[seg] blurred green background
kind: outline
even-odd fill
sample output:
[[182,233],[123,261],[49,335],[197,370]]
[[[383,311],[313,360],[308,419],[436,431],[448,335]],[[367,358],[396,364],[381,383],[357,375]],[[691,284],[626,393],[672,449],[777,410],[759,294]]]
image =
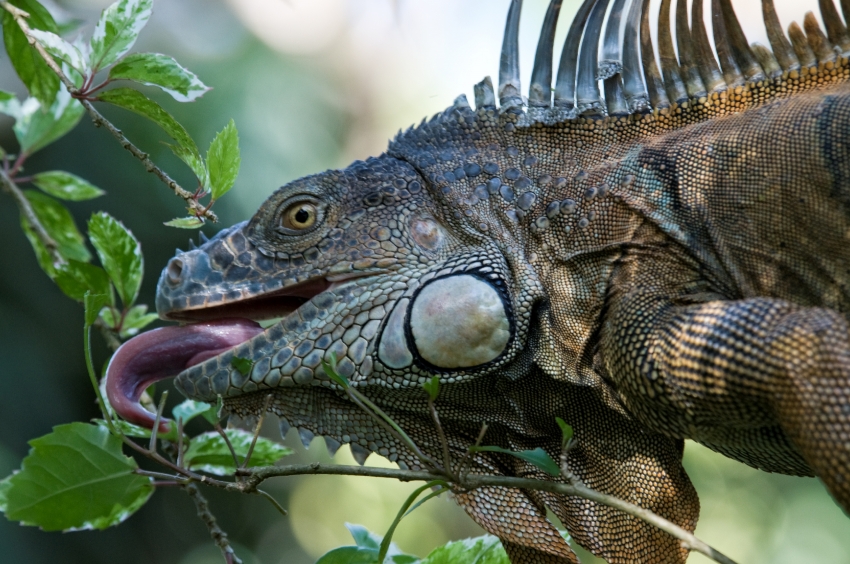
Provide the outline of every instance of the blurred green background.
[[[295,178],[380,153],[397,130],[445,108],[462,91],[471,98],[472,83],[496,71],[507,0],[156,0],[154,14],[135,49],[170,54],[215,88],[194,104],[181,105],[154,91],[146,92],[175,114],[203,148],[232,116],[239,127],[243,164],[236,188],[215,206],[224,226],[248,218],[272,190]],[[97,415],[82,358],[82,308],[64,297],[39,269],[19,226],[18,211],[8,196],[0,197],[0,476],[10,473],[27,453],[27,440],[49,432],[54,425]],[[703,502],[697,535],[742,563],[850,562],[850,523],[816,480],[763,474],[688,443],[684,460]],[[267,488],[291,511],[284,519],[263,499],[207,490],[212,508],[246,564],[307,564],[329,548],[350,543],[344,522],[361,523],[382,534],[413,485],[347,477],[304,477],[278,480]],[[69,205],[81,226],[93,211],[105,210],[121,219],[142,242],[147,268],[140,303],[151,303],[159,271],[177,246],[185,248],[188,232],[163,227],[161,223],[182,214],[181,203],[108,135],[84,119],[71,134],[29,160],[27,173],[64,168],[89,180],[109,192],[104,198]],[[166,487],[126,523],[103,532],[45,533],[0,519],[0,562],[18,562],[210,564],[222,561],[186,495]],[[450,499],[434,499],[401,524],[395,539],[403,550],[424,555],[435,545],[481,532]],[[189,171],[160,142],[166,139],[154,125],[122,111],[104,107],[103,112],[185,187],[193,187]],[[546,1],[526,1],[521,39],[525,83]],[[64,0],[53,5],[69,18],[84,20],[83,33],[89,34],[105,0]],[[763,38],[758,1],[737,4],[750,39]],[[328,460],[323,441],[317,438],[307,452],[292,432],[285,442],[298,452],[290,461]],[[24,94],[4,54],[0,59],[0,88]],[[13,152],[16,148],[8,120],[0,117],[0,145]],[[802,9],[787,2],[779,7],[784,22],[802,18]],[[106,348],[97,342],[96,363],[107,360]],[[350,453],[343,447],[335,460],[351,464]],[[575,2],[566,2],[562,22],[576,9]],[[697,554],[689,562],[708,561]],[[203,230],[211,236],[219,225]],[[267,434],[277,434],[272,421]],[[383,464],[373,456],[369,464]]]

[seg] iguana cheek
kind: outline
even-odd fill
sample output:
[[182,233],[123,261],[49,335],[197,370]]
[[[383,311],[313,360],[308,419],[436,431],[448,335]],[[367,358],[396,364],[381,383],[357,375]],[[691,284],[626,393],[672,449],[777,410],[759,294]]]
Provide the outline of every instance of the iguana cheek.
[[486,282],[472,275],[458,275],[439,279],[425,286],[416,297],[409,314],[410,328],[416,350],[423,359],[432,365],[443,368],[465,368],[479,365],[492,361],[502,353],[510,338],[510,324],[503,301],[496,289]]

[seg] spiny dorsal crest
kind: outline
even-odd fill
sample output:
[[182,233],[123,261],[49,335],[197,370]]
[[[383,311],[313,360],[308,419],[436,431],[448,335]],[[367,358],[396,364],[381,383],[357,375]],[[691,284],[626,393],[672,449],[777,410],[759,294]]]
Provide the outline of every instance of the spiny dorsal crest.
[[[796,22],[789,26],[787,36],[782,30],[772,0],[762,0],[762,10],[770,48],[754,43],[749,45],[729,0],[708,0],[715,46],[713,51],[706,28],[702,0],[692,1],[690,25],[686,0],[677,1],[675,15],[676,54],[670,21],[672,0],[662,0],[658,15],[658,65],[650,34],[649,0],[584,0],[571,23],[563,48],[553,88],[553,54],[555,30],[562,0],[551,0],[542,26],[527,98],[522,96],[519,74],[518,35],[522,0],[513,0],[509,9],[500,60],[497,110],[495,93],[489,76],[474,87],[477,113],[499,114],[501,125],[509,132],[516,127],[602,121],[594,127],[599,131],[611,123],[642,123],[646,133],[656,132],[653,121],[666,130],[730,113],[737,113],[765,102],[848,79],[849,33],[831,0],[818,0],[826,34],[810,11],[805,15],[802,29]],[[463,94],[449,110],[432,118],[428,132],[411,129],[397,137],[394,143],[403,145],[410,141],[410,135],[436,137],[434,128],[457,119],[458,111],[470,108]],[[845,19],[850,19],[850,2],[841,2]]]

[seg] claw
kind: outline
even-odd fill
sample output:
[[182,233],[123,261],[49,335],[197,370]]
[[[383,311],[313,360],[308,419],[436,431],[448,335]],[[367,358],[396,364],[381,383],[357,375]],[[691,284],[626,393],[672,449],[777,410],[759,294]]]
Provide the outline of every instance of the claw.
[[203,244],[209,241],[209,238],[201,231],[199,231],[199,239],[201,243],[202,244]]
[[350,448],[352,455],[357,463],[362,466],[364,465],[367,458],[371,453],[369,450],[356,443],[350,443]]
[[189,242],[189,250],[193,250],[197,249],[197,246],[193,239],[189,239],[188,244]]

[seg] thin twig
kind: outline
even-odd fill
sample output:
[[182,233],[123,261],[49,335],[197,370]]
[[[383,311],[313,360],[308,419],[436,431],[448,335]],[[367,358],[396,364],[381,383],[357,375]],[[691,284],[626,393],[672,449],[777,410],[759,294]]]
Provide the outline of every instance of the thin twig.
[[268,394],[265,399],[264,406],[257,423],[255,427],[253,438],[245,457],[240,468],[245,469],[248,465],[258,439],[265,416],[269,409],[273,398],[272,394]]
[[225,431],[217,421],[214,428],[224,440],[233,458],[234,462],[234,467],[239,468],[239,464],[238,456],[230,440]]
[[260,489],[256,489],[256,493],[260,495],[269,501],[283,516],[289,515],[285,508],[282,507],[272,495]]
[[178,467],[183,467],[183,458],[184,454],[183,441],[183,430],[184,426],[183,422],[183,418],[182,416],[177,419],[177,431],[178,439],[176,447],[177,451],[176,460],[175,462]]
[[458,466],[457,475],[461,477],[463,476],[465,469],[471,462],[471,458],[474,452],[474,449],[480,446],[488,429],[488,425],[485,421],[482,425],[473,447],[468,448],[466,453]]
[[0,185],[15,201],[22,215],[38,239],[46,249],[51,258],[54,268],[67,263],[59,252],[57,243],[49,234],[36,215],[29,201],[9,175],[0,168]]
[[124,136],[122,132],[98,112],[90,101],[82,97],[80,91],[51,56],[31,33],[31,30],[26,20],[29,14],[5,1],[0,1],[0,6],[11,14],[29,42],[37,51],[51,69],[59,78],[70,94],[82,104],[89,114],[95,126],[107,129],[116,139],[122,147],[142,162],[146,170],[156,176],[177,195],[184,200],[192,214],[199,218],[204,217],[214,223],[218,220],[217,215],[207,207],[199,203],[194,194],[184,189],[165,172],[152,161],[147,154],[142,151]]
[[428,405],[431,416],[437,430],[440,443],[442,447],[443,464],[446,472],[451,474],[451,460],[448,441],[443,429],[436,409],[434,400],[429,396],[428,401]]
[[192,482],[183,486],[183,488],[195,504],[197,510],[197,514],[206,525],[209,531],[211,537],[220,550],[226,562],[232,562],[235,564],[242,564],[242,560],[238,558],[229,542],[228,536],[226,532],[218,526],[215,516],[210,511],[207,500],[201,493],[197,485]]
[[166,389],[162,394],[156,413],[154,425],[152,429],[149,446],[149,451],[154,452],[156,451],[156,444],[158,432],[162,415],[168,395],[168,391]]

